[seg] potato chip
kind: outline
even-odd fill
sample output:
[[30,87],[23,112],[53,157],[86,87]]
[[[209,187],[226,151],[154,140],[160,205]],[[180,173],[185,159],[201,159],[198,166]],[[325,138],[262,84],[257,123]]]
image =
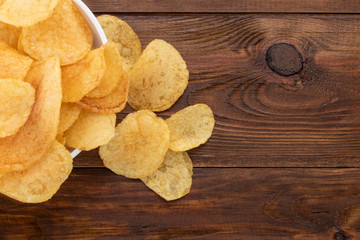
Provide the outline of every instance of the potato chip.
[[40,77],[41,72],[39,71],[45,71],[41,65],[43,65],[46,60],[47,59],[40,61],[33,61],[33,62],[28,73],[25,78],[24,81],[30,84],[35,88],[37,87],[39,83],[42,79],[42,77]]
[[2,0],[0,7],[0,21],[19,27],[26,26],[30,26],[48,18],[52,13],[58,2],[58,0]]
[[96,148],[107,143],[113,137],[115,130],[116,118],[116,114],[98,114],[82,110],[78,118],[72,126],[65,132],[66,146],[79,149],[88,151]]
[[21,28],[16,27],[11,25],[5,24],[7,23],[0,22],[0,41],[2,41],[9,45],[11,47],[15,49],[17,48],[18,43],[21,32]]
[[174,151],[186,151],[199,146],[207,141],[211,136],[215,123],[214,117],[211,109],[207,105],[203,104],[196,104],[179,111],[166,120],[170,131],[170,141],[169,148]]
[[193,167],[192,162],[189,156],[186,152],[174,152],[169,149],[164,158],[164,160],[160,168],[150,175],[141,179],[146,185],[156,193],[163,198],[168,201],[179,199],[189,193],[192,183]]
[[33,87],[28,83],[21,80],[7,79],[0,79],[0,137],[4,137],[14,135],[18,131],[20,127],[24,125],[30,114],[35,100],[35,91]]
[[25,55],[27,55],[28,56],[26,52],[25,54],[25,52],[22,45],[22,34],[20,34],[19,39],[17,45],[17,51],[22,54]]
[[61,105],[60,113],[60,117],[58,130],[58,134],[60,134],[64,133],[67,129],[71,127],[78,117],[80,113],[81,109],[80,107],[73,103],[65,103],[64,101]]
[[5,195],[24,203],[40,203],[49,200],[58,190],[64,181],[67,179],[71,172],[73,167],[72,162],[72,158],[69,151],[62,145],[56,141],[53,141],[50,147],[42,158],[26,170],[8,173],[0,177],[0,192]]
[[28,72],[33,61],[30,57],[22,55],[5,43],[0,41],[0,78],[5,78],[18,79],[23,80]]
[[55,141],[57,141],[63,145],[65,145],[65,141],[66,141],[64,134],[65,133],[60,133],[62,134],[58,134],[55,139],[57,140]]
[[125,73],[121,78],[115,89],[108,95],[104,97],[100,98],[96,98],[84,97],[80,101],[76,103],[82,108],[96,113],[118,113],[124,109],[127,101],[129,88],[129,79]]
[[115,42],[120,51],[121,56],[123,60],[123,67],[126,72],[135,64],[137,60],[140,56],[142,52],[141,44],[136,34],[129,25],[125,22],[114,16],[108,15],[102,15],[96,18],[102,27],[108,40]]
[[114,137],[105,145],[101,146],[99,152],[100,156],[103,161],[105,166],[117,174],[125,176],[129,178],[140,178],[148,176],[157,170],[160,166],[168,149],[169,139],[169,132],[168,127],[164,120],[156,116],[153,112],[146,110],[142,110],[140,111],[129,114],[116,128]]
[[91,51],[85,58],[78,62],[74,64],[62,67],[62,78],[63,100],[65,102],[76,102],[83,98],[86,94],[97,86],[100,82],[104,74],[106,67],[104,55],[104,48],[102,47]]
[[153,40],[146,48],[141,56],[133,67],[128,72],[130,81],[130,85],[128,101],[131,107],[137,110],[144,109],[155,111],[163,111],[170,108],[184,92],[188,84],[189,73],[185,62],[177,50],[171,45],[162,40]]
[[61,102],[61,73],[59,61],[58,57],[52,57],[41,62],[32,67],[27,75],[26,82],[30,82],[35,89],[35,102],[28,120],[19,130],[15,135],[3,138],[0,138],[0,172],[19,171],[24,170],[32,164],[39,160],[49,147],[55,138],[59,122],[59,118]]
[[123,78],[124,72],[122,65],[122,60],[119,51],[114,42],[109,42],[104,45],[104,54],[106,66],[105,72],[100,82],[94,89],[89,92],[86,96],[92,98],[100,98],[110,94],[114,90],[121,79]]
[[72,64],[84,58],[91,48],[93,43],[93,40],[91,32],[85,20],[74,4],[71,0],[59,0],[58,4],[50,18],[32,26],[23,28],[22,35],[22,45],[26,53],[33,58],[39,60],[53,56],[58,56],[62,66]]

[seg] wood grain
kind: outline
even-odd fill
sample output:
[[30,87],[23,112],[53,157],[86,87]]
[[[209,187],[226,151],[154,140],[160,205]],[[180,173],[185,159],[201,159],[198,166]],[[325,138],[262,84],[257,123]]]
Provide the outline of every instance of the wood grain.
[[[24,204],[0,195],[0,239],[217,239],[283,240],[288,239],[311,240],[339,240],[360,239],[360,70],[360,14],[360,0],[251,0],[206,0],[153,0],[139,1],[117,0],[83,0],[96,14],[109,13],[118,16],[129,23],[138,35],[144,47],[153,39],[160,38],[172,43],[184,57],[190,71],[190,84],[185,93],[171,109],[158,114],[164,118],[189,105],[206,102],[214,111],[216,124],[213,135],[209,142],[189,152],[195,165],[191,193],[178,201],[165,202],[138,180],[131,180],[114,174],[103,166],[96,150],[81,153],[74,161],[75,168],[69,178],[51,200],[41,204]],[[267,56],[268,50],[280,43],[295,47],[290,51],[276,51]],[[133,110],[128,106],[118,116],[118,123]]]
[[145,12],[150,13],[156,12],[157,13],[195,13],[245,13],[254,12],[258,13],[281,12],[304,13],[360,13],[360,0],[348,0],[344,1],[332,0],[318,0],[314,1],[310,0],[294,0],[290,1],[284,0],[254,0],[250,1],[246,0],[230,0],[226,1],[216,0],[188,0],[184,1],[178,0],[171,0],[173,1],[163,0],[131,1],[125,0],[83,0],[93,12],[126,12],[141,13]]
[[125,179],[106,170],[94,169],[76,169],[54,197],[46,203],[29,205],[21,204],[5,197],[0,197],[0,225],[1,239],[41,239],[117,239],[121,237],[125,239],[283,239],[333,239],[336,234],[343,230],[343,235],[355,239],[359,239],[360,215],[360,169],[274,169],[194,168],[193,186],[190,194],[178,201],[166,202],[145,187],[141,181]]
[[[212,138],[204,145],[189,152],[196,166],[200,167],[334,167],[339,166],[360,167],[360,67],[360,15],[316,15],[300,14],[200,15],[196,14],[178,15],[135,15],[117,14],[130,24],[138,35],[144,47],[153,39],[160,38],[172,43],[181,53],[186,61],[190,72],[190,83],[185,93],[170,110],[159,114],[164,118],[189,105],[206,102],[213,110],[216,118],[216,125]],[[303,57],[303,69],[297,74],[285,78],[271,71],[266,62],[266,51],[276,43],[291,43]],[[83,153],[76,162],[76,166],[103,166],[96,151]],[[132,110],[128,107],[118,116],[119,121]]]

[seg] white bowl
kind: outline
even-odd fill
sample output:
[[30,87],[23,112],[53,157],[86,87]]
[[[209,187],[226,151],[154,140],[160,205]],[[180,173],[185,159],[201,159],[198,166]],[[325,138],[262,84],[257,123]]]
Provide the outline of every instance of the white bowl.
[[101,26],[94,15],[86,5],[80,0],[73,0],[73,1],[85,19],[92,33],[93,37],[93,44],[94,48],[98,48],[105,44],[107,40],[106,36]]
[[[93,46],[94,48],[98,48],[105,44],[107,40],[106,36],[102,28],[94,15],[86,5],[80,0],[73,0],[78,9],[83,16],[87,23],[92,33],[93,37]],[[76,149],[72,149],[71,154],[71,155],[74,159],[81,151],[81,150]]]

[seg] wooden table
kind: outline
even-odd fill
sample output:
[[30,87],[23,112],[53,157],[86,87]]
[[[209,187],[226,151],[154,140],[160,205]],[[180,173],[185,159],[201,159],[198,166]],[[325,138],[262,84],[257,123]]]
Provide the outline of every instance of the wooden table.
[[[140,1],[118,0],[85,0],[88,5],[96,14],[111,13],[127,21],[138,35],[144,47],[153,39],[160,38],[172,43],[182,54],[190,71],[190,83],[184,95],[170,110],[159,114],[165,118],[184,107],[197,103],[206,103],[213,109],[216,119],[216,126],[212,137],[208,143],[189,152],[195,166],[191,193],[179,201],[166,202],[151,191],[140,181],[125,179],[104,168],[96,150],[82,153],[74,161],[75,169],[52,200],[42,204],[21,204],[6,197],[0,197],[0,239],[7,239],[170,239],[333,239],[337,240],[360,239],[360,14],[360,0],[317,0],[251,0],[186,0],[156,0]],[[117,116],[119,122],[132,110],[128,107]]]

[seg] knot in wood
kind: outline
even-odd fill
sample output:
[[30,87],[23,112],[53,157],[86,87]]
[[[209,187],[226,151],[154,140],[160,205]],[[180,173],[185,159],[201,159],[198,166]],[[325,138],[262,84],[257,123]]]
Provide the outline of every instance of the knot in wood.
[[290,44],[286,43],[278,43],[271,46],[267,51],[266,56],[266,60],[267,64],[272,71],[279,75],[284,76],[290,76],[298,73],[302,70],[303,66],[303,60],[302,56],[296,48],[296,47]]
[[348,239],[345,234],[344,231],[339,231],[335,233],[334,238],[336,240],[344,240]]

